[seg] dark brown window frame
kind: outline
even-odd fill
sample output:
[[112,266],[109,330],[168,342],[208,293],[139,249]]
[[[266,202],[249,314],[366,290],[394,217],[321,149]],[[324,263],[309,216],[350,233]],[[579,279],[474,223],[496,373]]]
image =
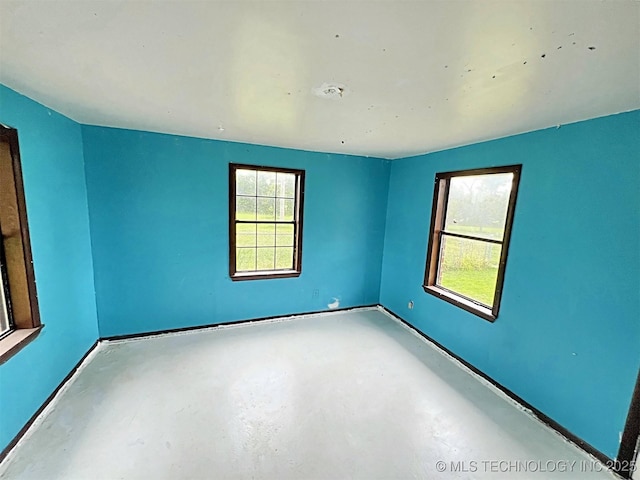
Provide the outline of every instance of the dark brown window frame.
[[[305,170],[266,166],[230,163],[229,168],[229,276],[234,281],[285,278],[297,277],[301,275],[302,267],[302,235],[304,198]],[[236,218],[236,170],[251,170],[281,173],[294,174],[296,179],[295,189],[294,226],[294,237],[293,268],[285,270],[260,270],[245,272],[236,272],[236,226],[238,222]],[[274,221],[275,224],[289,222],[282,222]]]
[[5,362],[32,341],[39,333],[43,326],[40,319],[29,234],[28,222],[19,149],[18,134],[15,129],[0,125],[0,226],[5,254],[8,285],[13,319],[13,329],[0,339],[0,364]]
[[[506,265],[522,165],[503,166],[437,173],[435,177],[431,222],[423,287],[426,292],[491,322],[497,320],[502,295]],[[460,294],[445,288],[436,284],[447,205],[449,193],[450,178],[466,176],[494,174],[513,173],[513,181],[506,216],[504,235],[502,241],[498,242],[493,241],[489,242],[502,244],[495,291],[492,307],[490,308]],[[487,242],[487,239],[470,235],[465,235],[466,238]]]

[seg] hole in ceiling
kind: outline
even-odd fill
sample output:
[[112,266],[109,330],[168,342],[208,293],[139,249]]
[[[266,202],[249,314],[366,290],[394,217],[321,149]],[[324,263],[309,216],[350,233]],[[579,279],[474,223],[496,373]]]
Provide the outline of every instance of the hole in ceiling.
[[349,93],[349,92],[346,86],[342,84],[332,83],[323,83],[321,86],[313,89],[313,94],[321,98],[338,99],[343,97]]

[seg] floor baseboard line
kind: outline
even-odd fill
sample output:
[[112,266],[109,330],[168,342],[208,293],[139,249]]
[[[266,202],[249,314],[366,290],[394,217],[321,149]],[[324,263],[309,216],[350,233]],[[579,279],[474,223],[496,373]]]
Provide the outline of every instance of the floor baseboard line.
[[9,443],[0,453],[0,463],[5,460],[25,436],[31,428],[37,426],[40,421],[45,418],[49,411],[49,407],[55,404],[56,399],[65,391],[75,378],[80,370],[88,363],[97,351],[101,341],[98,338],[93,344],[85,353],[76,364],[47,398]]
[[523,410],[527,412],[539,421],[553,430],[567,441],[602,463],[604,467],[610,470],[621,478],[629,479],[631,476],[623,475],[616,467],[619,463],[577,436],[506,387],[429,336],[419,330],[403,318],[383,305],[379,304],[378,309],[403,325],[415,334],[475,376],[505,396]]
[[133,340],[157,337],[157,336],[181,334],[190,333],[202,330],[227,328],[260,322],[276,322],[309,318],[331,314],[370,310],[378,308],[378,304],[366,305],[297,313],[237,320],[227,322],[223,322],[192,326],[148,332],[109,336],[100,337],[100,341],[112,342]]

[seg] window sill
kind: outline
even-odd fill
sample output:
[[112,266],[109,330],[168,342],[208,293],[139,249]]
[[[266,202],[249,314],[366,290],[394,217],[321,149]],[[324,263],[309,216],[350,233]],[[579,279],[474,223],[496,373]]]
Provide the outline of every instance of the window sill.
[[493,314],[491,309],[479,305],[471,301],[436,286],[430,286],[422,285],[425,292],[435,296],[443,300],[491,322],[496,321],[497,315]]
[[7,361],[37,337],[44,325],[40,325],[39,327],[28,329],[19,329],[12,332],[2,339],[0,341],[0,365]]
[[263,279],[286,278],[299,277],[301,273],[300,271],[292,270],[275,270],[271,271],[245,272],[237,272],[231,275],[231,281],[256,280]]

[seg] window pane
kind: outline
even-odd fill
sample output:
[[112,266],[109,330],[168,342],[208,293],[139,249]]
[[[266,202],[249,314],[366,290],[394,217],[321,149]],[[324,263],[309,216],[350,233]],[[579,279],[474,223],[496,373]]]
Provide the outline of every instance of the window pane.
[[245,223],[237,223],[236,226],[236,233],[244,234],[248,235],[251,234],[255,235],[256,233],[256,224],[254,223],[247,224]]
[[294,244],[294,238],[293,234],[289,234],[291,235],[277,235],[276,238],[276,245],[279,246],[288,246],[292,247]]
[[0,336],[6,332],[10,329],[9,317],[6,305],[6,299],[4,293],[4,286],[2,276],[0,273]]
[[294,231],[294,226],[291,224],[277,224],[276,227],[276,231],[277,235],[293,235]]
[[274,223],[269,223],[267,224],[257,224],[257,230],[258,234],[263,235],[275,235],[275,230],[276,224]]
[[276,251],[276,269],[293,269],[293,247],[279,247],[275,249]]
[[256,233],[245,234],[236,232],[236,247],[256,247]]
[[276,216],[277,220],[286,221],[293,221],[294,199],[276,199]]
[[257,266],[258,270],[273,270],[275,267],[275,252],[274,248],[257,248]]
[[257,246],[264,247],[271,247],[275,246],[275,236],[273,235],[258,235],[257,240]]
[[501,173],[484,175],[452,177],[450,181],[449,193],[445,223],[445,231],[499,240],[503,239],[506,216],[513,177],[513,173]]
[[256,198],[252,197],[237,197],[236,206],[236,220],[256,220]]
[[257,172],[253,170],[236,170],[236,195],[256,195],[256,176]]
[[275,242],[276,234],[275,224],[258,224],[258,235],[257,246],[275,246]]
[[275,220],[275,198],[257,198],[257,204],[258,220]]
[[256,224],[241,224],[236,224],[236,247],[256,247]]
[[290,247],[294,246],[294,226],[289,224],[278,224],[276,227],[276,246],[286,246]]
[[257,194],[260,196],[266,196],[275,197],[276,187],[276,173],[267,171],[258,171],[257,178]]
[[295,194],[295,174],[277,173],[277,186],[276,195],[279,197],[294,198]]
[[256,266],[256,248],[236,248],[236,271],[251,271],[255,270]]
[[500,245],[487,242],[451,237],[443,235],[442,239],[439,270],[436,284],[459,294],[477,301],[489,307],[492,306],[495,292],[501,249]]

